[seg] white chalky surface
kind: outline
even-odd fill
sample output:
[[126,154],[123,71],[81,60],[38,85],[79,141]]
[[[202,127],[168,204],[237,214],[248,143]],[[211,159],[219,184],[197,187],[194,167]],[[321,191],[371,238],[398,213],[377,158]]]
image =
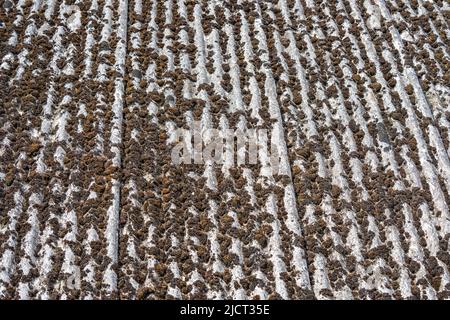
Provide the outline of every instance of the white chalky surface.
[[[450,47],[450,5],[444,0],[340,0],[336,1],[290,0],[163,0],[22,0],[1,2],[0,22],[0,299],[351,299],[450,299]],[[196,143],[227,140],[226,130],[238,130],[254,136],[248,145],[223,149],[223,161],[175,165],[170,158],[176,144],[184,140],[186,155],[202,161]],[[253,142],[257,163],[235,161],[246,156]],[[177,129],[190,129],[198,123],[200,132],[179,137]]]

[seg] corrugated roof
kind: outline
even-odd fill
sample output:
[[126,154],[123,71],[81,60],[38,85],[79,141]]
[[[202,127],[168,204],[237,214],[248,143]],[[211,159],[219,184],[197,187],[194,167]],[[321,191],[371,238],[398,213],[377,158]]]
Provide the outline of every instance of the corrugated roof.
[[64,0],[1,2],[0,19],[0,189],[0,299],[94,298],[151,299],[181,298],[236,299],[370,299],[449,299],[450,180],[449,141],[450,106],[449,3],[441,0],[403,1],[340,0],[335,2],[303,0],[254,1],[215,1]]

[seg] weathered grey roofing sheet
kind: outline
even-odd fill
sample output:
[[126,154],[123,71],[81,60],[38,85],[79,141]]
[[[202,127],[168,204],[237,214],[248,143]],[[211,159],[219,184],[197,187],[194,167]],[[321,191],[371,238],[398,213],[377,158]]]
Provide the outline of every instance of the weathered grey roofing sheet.
[[[0,299],[82,299],[117,298],[306,299],[449,298],[450,183],[449,138],[450,116],[450,6],[447,1],[297,0],[260,1],[140,0],[1,1],[0,20]],[[190,164],[174,164],[174,148],[183,136],[188,151],[220,138],[226,138],[225,129],[249,134],[248,148],[229,147],[216,164],[205,158]],[[183,130],[199,126],[201,134],[192,137]],[[252,142],[256,149],[256,163],[252,162]],[[244,155],[246,160],[238,164],[238,157]]]

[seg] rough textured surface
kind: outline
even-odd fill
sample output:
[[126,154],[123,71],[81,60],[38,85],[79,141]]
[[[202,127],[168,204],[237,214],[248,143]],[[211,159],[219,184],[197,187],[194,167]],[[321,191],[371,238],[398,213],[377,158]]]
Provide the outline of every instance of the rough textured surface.
[[[0,241],[0,299],[99,299],[231,298],[248,299],[386,299],[450,299],[450,145],[450,27],[450,6],[447,1],[413,0],[399,1],[346,0],[330,1],[294,0],[255,1],[145,0],[0,0]],[[210,163],[175,166],[171,160],[174,128],[186,128],[199,119],[203,128],[268,129],[268,140],[278,146],[281,172],[276,175],[264,149],[257,164],[233,165],[232,158],[219,165]]]

